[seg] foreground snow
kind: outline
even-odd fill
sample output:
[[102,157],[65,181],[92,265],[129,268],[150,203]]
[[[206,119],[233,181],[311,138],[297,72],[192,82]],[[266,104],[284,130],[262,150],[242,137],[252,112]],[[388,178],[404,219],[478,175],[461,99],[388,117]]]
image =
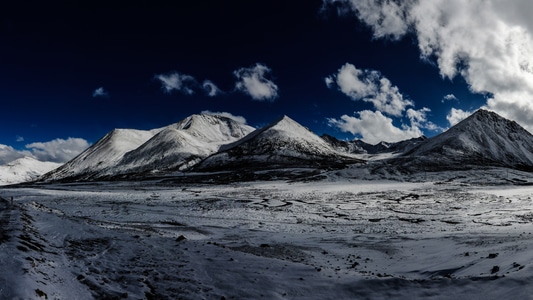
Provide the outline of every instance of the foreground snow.
[[463,175],[445,181],[412,183],[385,181],[362,181],[336,180],[306,183],[264,182],[215,185],[176,186],[163,182],[51,185],[38,188],[1,189],[0,194],[7,199],[14,196],[14,206],[3,200],[0,204],[0,294],[5,299],[103,299],[260,299],[489,299],[528,298],[533,292],[533,226],[532,190],[526,186],[498,186],[474,185]]

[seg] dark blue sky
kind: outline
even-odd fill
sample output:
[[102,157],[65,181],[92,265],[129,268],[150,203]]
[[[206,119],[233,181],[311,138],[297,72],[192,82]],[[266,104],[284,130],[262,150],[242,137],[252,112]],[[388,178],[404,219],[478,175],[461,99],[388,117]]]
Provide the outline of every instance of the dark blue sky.
[[[105,2],[78,1],[50,4],[40,1],[21,1],[17,4],[3,5],[0,11],[0,97],[3,104],[3,115],[1,119],[0,143],[20,149],[29,143],[69,137],[83,138],[92,143],[114,128],[152,129],[176,122],[189,115],[203,111],[224,112],[245,117],[251,126],[263,126],[284,113],[319,134],[325,133],[352,140],[355,136],[332,125],[331,118],[338,119],[343,115],[356,116],[355,111],[376,110],[371,103],[352,99],[335,86],[328,88],[324,78],[334,75],[347,62],[358,69],[377,70],[396,87],[404,98],[414,102],[413,109],[429,108],[426,119],[443,129],[449,126],[446,116],[452,107],[472,110],[486,103],[483,96],[470,93],[463,78],[443,79],[434,63],[421,60],[414,36],[407,36],[397,41],[373,38],[371,30],[354,16],[347,15],[339,16],[335,9],[321,10],[322,1],[303,0],[273,1],[134,1],[111,5]],[[266,78],[276,85],[278,94],[274,99],[259,101],[236,89],[236,70],[258,65],[269,67]],[[156,76],[178,73],[193,76],[198,84],[192,96],[180,90],[165,91]],[[210,98],[198,87],[205,80],[211,80],[223,93]],[[410,123],[408,118],[403,114],[399,116],[387,115],[397,128]],[[107,95],[93,97],[93,92],[101,86]],[[421,128],[430,137],[441,131]],[[459,100],[443,101],[443,96],[452,94]]]

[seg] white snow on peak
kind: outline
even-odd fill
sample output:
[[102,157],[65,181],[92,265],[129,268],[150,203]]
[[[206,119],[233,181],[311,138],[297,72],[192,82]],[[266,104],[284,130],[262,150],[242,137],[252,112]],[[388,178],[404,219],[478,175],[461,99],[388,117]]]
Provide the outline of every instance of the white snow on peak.
[[306,128],[287,116],[284,116],[269,125],[255,131],[234,143],[223,146],[219,152],[202,161],[198,168],[206,170],[226,168],[228,165],[241,166],[248,166],[253,163],[257,167],[269,167],[285,165],[299,165],[303,166],[307,165],[316,166],[327,161],[332,162],[341,159],[349,159],[353,161],[359,161],[356,157],[349,154],[338,152],[324,140]]
[[59,168],[51,172],[44,175],[42,179],[51,180],[58,180],[64,178],[76,176],[82,174],[93,173],[100,171],[116,164],[121,160],[125,153],[135,149],[155,135],[160,129],[156,129],[148,131],[129,129],[114,129],[97,142],[84,151],[79,155]]
[[[268,141],[277,144],[286,144],[287,141],[292,141],[293,143],[304,143],[309,145],[313,148],[320,148],[327,149],[327,151],[337,152],[332,147],[321,138],[302,125],[285,115],[284,116],[264,127],[256,130],[240,140],[232,144],[229,144],[221,148],[222,151],[241,145],[255,139],[259,144],[263,144]],[[256,150],[261,151],[261,148]]]
[[175,124],[168,126],[145,143],[136,149],[127,153],[117,166],[109,170],[109,174],[120,174],[136,172],[155,171],[173,169],[184,169],[198,162],[202,159],[218,151],[221,145],[233,142],[245,136],[254,130],[253,127],[239,123],[229,118],[216,115],[193,115]]
[[530,133],[515,122],[506,119],[492,112],[484,110],[479,110],[445,132],[428,140],[409,154],[410,156],[431,155],[436,152],[449,158],[459,160],[467,158],[511,166],[533,166],[533,137]]
[[0,185],[15,184],[34,180],[43,174],[48,172],[61,166],[61,163],[47,162],[43,162],[30,157],[24,157],[15,160],[11,162],[0,166]]
[[195,114],[175,124],[168,126],[169,127],[184,131],[198,139],[207,142],[226,142],[229,140],[237,138],[241,138],[246,135],[255,130],[255,128],[238,122],[230,118],[218,115],[202,114],[199,115]]
[[218,150],[221,145],[233,142],[245,136],[254,130],[253,127],[240,123],[230,118],[218,115],[211,115],[201,114],[188,117],[177,123],[165,127],[147,131],[128,129],[115,129],[101,139],[78,156],[57,170],[42,177],[43,180],[58,180],[66,178],[91,179],[97,177],[113,176],[140,172],[148,172],[180,168],[186,168]]

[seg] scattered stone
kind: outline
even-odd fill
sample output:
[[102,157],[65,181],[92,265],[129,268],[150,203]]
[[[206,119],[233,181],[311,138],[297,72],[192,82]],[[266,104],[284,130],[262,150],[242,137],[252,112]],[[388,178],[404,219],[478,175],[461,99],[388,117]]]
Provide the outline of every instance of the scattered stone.
[[493,259],[497,257],[499,254],[500,253],[490,253],[488,256],[489,259]]
[[35,291],[37,295],[41,298],[48,299],[48,298],[47,294],[43,291],[39,289],[36,289]]
[[179,242],[186,240],[186,237],[182,235],[180,235],[177,239],[176,237],[176,241]]
[[263,244],[261,244],[260,247],[263,248],[270,248],[270,245],[265,243]]
[[491,274],[495,274],[496,273],[500,270],[499,266],[493,266],[493,268],[491,270]]

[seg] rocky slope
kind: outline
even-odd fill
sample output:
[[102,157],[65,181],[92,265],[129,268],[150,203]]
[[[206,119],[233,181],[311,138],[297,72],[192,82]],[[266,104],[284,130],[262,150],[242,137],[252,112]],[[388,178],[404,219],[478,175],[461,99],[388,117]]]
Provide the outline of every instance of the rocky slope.
[[479,110],[447,131],[425,141],[416,147],[389,162],[395,166],[410,172],[457,169],[466,169],[474,167],[497,166],[529,170],[533,170],[533,135],[513,121],[508,120],[493,112],[483,110]]
[[197,171],[206,171],[236,169],[258,170],[265,169],[290,168],[319,168],[338,167],[350,163],[358,163],[363,161],[354,156],[337,151],[321,138],[287,116],[286,115],[265,127],[257,130],[235,143],[222,147],[221,151],[209,157],[193,169]]

